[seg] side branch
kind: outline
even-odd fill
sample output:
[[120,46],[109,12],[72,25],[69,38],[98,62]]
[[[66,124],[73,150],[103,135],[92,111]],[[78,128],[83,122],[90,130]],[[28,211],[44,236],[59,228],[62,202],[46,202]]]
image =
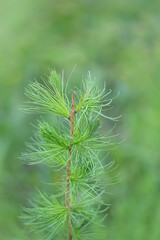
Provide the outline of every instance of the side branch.
[[[68,222],[69,236],[69,240],[72,240],[72,233],[71,224],[71,220],[70,207],[71,209],[70,202],[70,180],[71,174],[70,170],[71,164],[72,146],[72,143],[70,143],[69,154],[69,158],[68,163],[66,167],[66,176],[67,174],[66,181],[66,187],[65,202],[66,206],[68,209]],[[70,123],[71,121],[70,127],[71,133],[71,137],[74,137],[74,120],[76,111],[75,110],[75,104],[74,100],[75,92],[73,92],[72,95],[72,102],[71,115],[69,117]]]

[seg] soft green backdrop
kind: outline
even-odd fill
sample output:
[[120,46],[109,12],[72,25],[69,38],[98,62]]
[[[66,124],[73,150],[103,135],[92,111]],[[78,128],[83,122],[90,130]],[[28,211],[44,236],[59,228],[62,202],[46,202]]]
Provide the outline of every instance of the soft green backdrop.
[[0,240],[15,240],[42,239],[38,236],[29,235],[23,230],[23,225],[19,219],[21,205],[25,204],[26,200],[34,189],[50,178],[48,170],[40,167],[29,167],[24,165],[19,158],[21,152],[25,150],[25,143],[32,134],[32,127],[30,122],[34,123],[37,116],[24,114],[18,110],[18,105],[22,104],[24,97],[24,89],[29,81],[33,81],[35,77],[38,79],[53,68],[60,72],[64,70],[67,77],[77,63],[77,67],[72,77],[72,83],[79,84],[81,80],[81,75],[85,75],[89,69],[96,77],[97,81],[107,82],[107,88],[112,88],[115,95],[120,91],[120,95],[114,102],[115,107],[111,114],[122,114],[123,116],[117,126],[116,132],[120,132],[120,139],[126,138],[126,141],[110,153],[110,158],[114,159],[119,166],[116,174],[120,172],[120,181],[115,185],[110,186],[109,190],[112,194],[108,195],[106,201],[112,204],[105,222],[105,235],[99,236],[99,240],[156,240],[160,239],[160,174],[160,153],[159,149],[160,137],[160,1],[152,0],[118,0],[112,1],[102,0],[98,1],[92,0],[7,0],[0,0]]

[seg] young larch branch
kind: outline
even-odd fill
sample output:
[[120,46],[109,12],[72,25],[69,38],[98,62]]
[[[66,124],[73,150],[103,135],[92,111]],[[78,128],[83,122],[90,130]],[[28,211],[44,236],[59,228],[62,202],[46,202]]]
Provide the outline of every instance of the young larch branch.
[[[38,122],[38,129],[35,136],[30,143],[27,143],[27,152],[22,154],[22,159],[32,164],[45,164],[58,170],[64,169],[65,193],[62,192],[63,199],[59,198],[57,195],[39,192],[30,207],[24,207],[22,217],[26,224],[30,226],[32,231],[41,233],[40,239],[46,239],[50,240],[55,239],[59,240],[88,239],[93,239],[96,232],[96,225],[100,223],[101,219],[97,217],[97,214],[107,211],[108,208],[102,199],[102,195],[105,194],[104,187],[104,176],[109,172],[113,165],[112,163],[106,163],[106,156],[102,161],[98,155],[103,149],[105,154],[113,143],[109,141],[112,130],[106,132],[103,128],[99,129],[101,125],[99,119],[101,116],[115,121],[118,119],[104,115],[102,111],[109,106],[112,100],[105,97],[110,93],[106,93],[105,89],[99,89],[97,83],[92,81],[90,73],[83,83],[82,89],[76,88],[76,93],[72,92],[70,102],[68,99],[67,90],[68,82],[65,86],[63,79],[54,71],[52,71],[48,80],[44,80],[43,84],[36,82],[31,83],[26,90],[26,95],[30,98],[25,104],[24,111],[29,112],[51,113],[58,117],[58,124],[50,124],[44,120]],[[61,117],[68,119],[67,127]]]

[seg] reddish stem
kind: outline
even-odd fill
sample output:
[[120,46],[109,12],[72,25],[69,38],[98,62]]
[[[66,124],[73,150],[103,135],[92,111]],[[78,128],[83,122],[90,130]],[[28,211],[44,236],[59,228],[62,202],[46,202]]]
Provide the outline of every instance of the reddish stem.
[[[72,240],[71,218],[70,207],[71,209],[70,202],[70,180],[71,174],[70,170],[71,164],[72,146],[72,143],[70,143],[69,153],[69,157],[68,164],[66,166],[66,176],[67,174],[66,183],[66,187],[65,200],[65,204],[68,209],[68,222],[69,234],[68,232],[69,236],[69,240]],[[70,126],[71,133],[71,137],[74,137],[74,120],[76,111],[75,110],[75,105],[74,98],[75,92],[73,92],[72,95],[72,101],[71,114],[68,119],[69,119],[71,123]]]

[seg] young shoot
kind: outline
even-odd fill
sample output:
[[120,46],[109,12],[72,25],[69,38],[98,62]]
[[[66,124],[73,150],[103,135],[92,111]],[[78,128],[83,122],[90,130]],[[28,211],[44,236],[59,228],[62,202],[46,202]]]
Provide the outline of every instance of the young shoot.
[[105,183],[103,179],[104,173],[111,168],[112,164],[106,164],[106,157],[102,158],[113,145],[110,134],[112,130],[106,132],[101,126],[101,117],[117,120],[117,119],[105,115],[104,111],[109,110],[112,100],[108,97],[111,91],[107,92],[105,88],[100,90],[97,83],[91,78],[90,72],[82,84],[82,89],[75,88],[69,97],[67,94],[68,82],[65,83],[62,77],[54,71],[51,71],[49,78],[41,83],[36,81],[29,84],[25,92],[29,100],[25,104],[23,110],[27,112],[40,113],[49,113],[58,117],[56,119],[52,118],[54,122],[50,123],[45,120],[38,121],[38,126],[34,137],[31,142],[27,144],[27,152],[22,154],[23,159],[30,165],[37,164],[46,164],[51,167],[55,171],[61,171],[58,183],[52,183],[59,187],[59,193],[50,195],[39,191],[36,197],[30,201],[30,206],[23,209],[23,219],[32,231],[41,233],[44,240],[75,240],[94,239],[95,235],[94,226],[101,223],[98,219],[103,219],[109,206],[103,201],[103,195],[105,192]]

